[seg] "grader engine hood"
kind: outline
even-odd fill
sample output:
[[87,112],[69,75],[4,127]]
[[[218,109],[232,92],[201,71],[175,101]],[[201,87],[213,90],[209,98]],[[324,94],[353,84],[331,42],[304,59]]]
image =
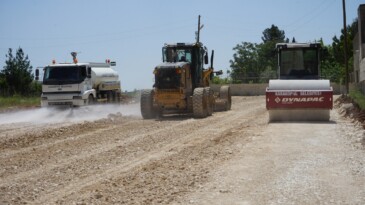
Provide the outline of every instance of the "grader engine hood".
[[154,71],[155,79],[155,83],[154,87],[158,88],[159,89],[177,89],[180,87],[181,79],[181,75],[184,71],[183,70],[184,67],[188,65],[188,63],[187,62],[183,62],[169,63],[166,62],[161,64],[157,66],[156,67]]

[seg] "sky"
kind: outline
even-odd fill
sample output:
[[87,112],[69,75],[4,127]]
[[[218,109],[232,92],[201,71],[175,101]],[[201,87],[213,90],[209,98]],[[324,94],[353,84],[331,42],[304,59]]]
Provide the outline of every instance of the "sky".
[[[195,42],[195,34],[198,22],[198,16],[201,15],[201,23],[205,25],[201,31],[200,40],[208,49],[209,53],[214,50],[214,66],[216,70],[223,70],[226,76],[226,71],[230,69],[230,61],[233,57],[235,46],[243,42],[261,43],[262,32],[274,24],[284,31],[287,38],[292,39],[294,36],[297,42],[313,42],[322,38],[326,45],[331,44],[334,36],[339,36],[343,25],[342,0],[221,0],[186,0],[182,1],[170,0],[0,0],[0,70],[4,67],[9,47],[14,50],[21,48],[28,57],[33,68],[45,66],[52,63],[53,58],[57,62],[72,62],[71,52],[78,52],[78,62],[104,62],[107,58],[117,62],[116,69],[120,77],[122,89],[126,91],[141,89],[152,88],[153,82],[153,68],[162,61],[162,48],[165,43],[188,42]],[[357,16],[357,10],[360,4],[365,4],[365,0],[346,0],[347,24],[351,24]]]

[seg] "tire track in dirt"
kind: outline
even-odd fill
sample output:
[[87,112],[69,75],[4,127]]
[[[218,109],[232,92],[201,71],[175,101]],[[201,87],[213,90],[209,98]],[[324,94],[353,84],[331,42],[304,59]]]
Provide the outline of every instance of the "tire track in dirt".
[[[140,157],[134,155],[135,151],[131,150],[131,154],[126,152],[120,153],[116,152],[115,157],[113,157],[113,153],[103,152],[97,153],[92,155],[98,155],[98,158],[101,158],[100,154],[105,155],[110,159],[101,159],[104,161],[108,161],[111,165],[111,158],[116,158],[119,154],[123,154],[124,158],[128,158],[123,162],[127,164],[122,164],[115,168],[111,168],[111,174],[115,174],[119,172],[121,168],[127,167],[131,160],[139,162],[144,162],[144,159],[148,159],[152,155],[157,155],[154,153],[148,152],[149,150],[144,154]],[[88,184],[88,182],[95,183],[95,178],[102,177],[100,178],[107,176],[108,170],[103,172],[99,171],[100,174],[96,173],[96,177],[93,172],[89,173],[91,176],[82,181],[82,185],[79,186],[84,186]],[[161,150],[157,145],[167,139],[171,135],[165,127],[163,130],[155,131],[157,132],[155,133],[163,132],[166,137],[161,138],[161,142],[154,141],[148,142],[156,144],[156,148],[151,148],[153,152],[159,153]],[[87,167],[91,165],[85,165],[85,163],[90,163],[97,164],[97,161],[92,161],[88,159],[82,158],[82,162],[78,161],[74,164],[81,164]],[[179,138],[168,145],[174,146],[180,141],[185,140],[191,137],[191,135],[187,135],[183,138]],[[145,134],[145,133],[136,137],[142,142],[140,143],[144,143],[148,140],[139,138],[142,136],[149,138],[148,135],[152,135],[156,133]],[[173,127],[169,127],[168,129],[174,132],[174,127],[179,127],[184,122],[180,122]],[[74,185],[77,182],[73,182],[70,189],[72,193],[75,189]],[[142,146],[141,144],[137,145],[132,144],[132,145],[127,144],[127,146],[138,147]],[[112,145],[112,148],[122,149],[117,145]],[[189,123],[184,123],[185,124],[191,124],[195,120],[189,120],[188,119]],[[132,163],[131,167],[138,166],[141,164],[136,164]],[[43,201],[45,202],[49,202],[50,198]],[[72,170],[73,173],[77,173],[79,171]],[[50,196],[51,199],[55,198],[55,196]],[[56,193],[57,196],[61,195],[60,193]],[[94,157],[92,156],[87,156],[86,158]],[[52,172],[57,172],[57,170],[52,170]],[[181,132],[185,128],[181,128]],[[73,178],[71,175],[67,177]],[[170,147],[166,149],[171,149]],[[127,156],[130,155],[130,157]]]
[[[65,202],[69,201],[73,201],[81,203],[103,203],[132,204],[168,204],[189,193],[201,189],[207,180],[207,178],[214,167],[222,165],[222,162],[231,159],[238,150],[231,150],[237,138],[247,138],[246,142],[250,141],[250,137],[251,131],[257,132],[258,127],[252,130],[244,129],[255,125],[257,118],[244,120],[238,127],[237,125],[220,133],[216,136],[206,137],[199,138],[182,146],[177,147],[179,150],[169,156],[152,161],[141,167],[137,167],[135,170],[131,170],[123,176],[115,176],[105,180],[101,183],[84,188],[83,195],[75,195],[64,200]],[[56,202],[62,204],[62,199]]]
[[[42,177],[41,175],[47,171],[54,170],[57,168],[70,167],[66,165],[73,163],[78,164],[77,160],[85,158],[89,158],[117,147],[126,144],[127,144],[139,139],[133,139],[137,137],[132,134],[128,134],[125,129],[126,128],[121,127],[115,129],[114,133],[119,132],[123,132],[123,134],[130,135],[130,138],[128,143],[126,140],[120,140],[120,142],[116,144],[112,142],[108,144],[103,144],[97,147],[94,147],[90,150],[95,150],[90,153],[87,151],[80,155],[75,154],[73,157],[64,159],[58,160],[54,163],[42,165],[41,167],[37,167],[35,170],[31,170],[26,173],[21,172],[17,175],[8,177],[3,181],[2,186],[2,190],[7,185],[13,187],[11,188],[19,191],[14,192],[22,192],[20,190],[22,189],[21,185],[24,185],[28,180],[28,183],[32,183],[37,184],[38,180],[39,181],[37,177]],[[139,120],[136,126],[143,127],[148,127],[161,123],[157,121],[147,121]],[[178,126],[182,123],[186,123],[186,121],[182,121],[177,123],[177,124],[173,126],[168,128],[160,126],[159,125],[160,129],[155,130],[155,133],[163,132],[167,129],[173,129],[174,126]],[[149,128],[149,130],[142,130],[147,132],[148,134],[154,134],[148,131],[154,128]],[[16,182],[20,178],[25,178],[24,181]],[[142,132],[141,136],[147,136],[146,132]],[[89,150],[86,146],[81,150]],[[136,127],[131,127],[130,130],[133,131]],[[169,122],[166,122],[165,125],[170,124]],[[25,179],[30,177],[32,180]],[[21,186],[17,188],[17,184]],[[93,164],[93,161],[89,162]],[[34,180],[32,176],[35,176]],[[61,160],[62,164],[59,163]],[[156,127],[155,125],[151,127]],[[27,158],[23,160],[28,160]]]
[[[72,196],[72,193],[78,193],[78,190],[83,190],[87,187],[99,184],[108,177],[114,177],[121,174],[124,176],[128,170],[137,169],[160,159],[163,161],[167,158],[180,153],[182,151],[203,143],[210,138],[219,137],[230,129],[241,125],[240,118],[249,120],[242,120],[246,122],[256,118],[255,110],[257,106],[254,100],[249,99],[245,102],[240,102],[236,109],[241,109],[241,107],[250,107],[253,112],[248,112],[249,116],[242,116],[243,113],[235,113],[234,110],[227,113],[217,113],[212,117],[206,119],[198,120],[189,119],[185,120],[179,120],[169,119],[161,121],[153,121],[137,120],[137,123],[133,124],[136,133],[123,134],[126,130],[117,123],[112,123],[104,128],[107,134],[98,140],[96,135],[100,135],[100,129],[90,133],[81,133],[66,139],[59,138],[54,143],[65,148],[67,147],[70,141],[75,141],[78,147],[70,149],[69,156],[56,156],[56,161],[52,162],[46,161],[42,166],[25,171],[20,170],[14,175],[10,175],[0,186],[0,198],[4,198],[11,195],[19,197],[18,202],[24,201],[43,202],[47,203],[51,201],[55,202],[63,197]],[[27,154],[31,156],[34,151],[32,146],[18,150],[27,159]],[[42,149],[46,148],[50,149],[54,146],[51,140],[45,144],[35,145]],[[80,139],[87,139],[91,136],[92,142],[82,146]],[[49,150],[46,155],[52,155],[57,153],[54,150]],[[217,134],[212,136],[206,136],[205,133],[217,132]],[[120,136],[118,142],[114,140],[118,138],[107,138],[114,135]],[[226,123],[231,126],[222,129],[218,128]],[[188,130],[192,132],[187,135],[183,135]],[[152,158],[148,157],[151,153],[155,156]],[[150,132],[158,127],[158,131]],[[199,129],[204,129],[203,133],[199,132]],[[71,152],[79,148],[79,152]],[[3,194],[7,192],[12,195]],[[233,124],[232,121],[238,121]]]
[[[7,153],[5,157],[9,157],[24,158],[26,163],[21,165],[29,169],[23,170],[18,174],[12,175],[12,178],[10,178],[6,175],[0,175],[0,176],[9,178],[0,182],[0,186],[4,185],[15,180],[18,180],[25,177],[29,177],[35,174],[40,174],[40,172],[45,172],[55,168],[64,166],[78,160],[105,152],[119,146],[133,142],[133,139],[123,138],[124,141],[117,143],[111,143],[105,144],[101,143],[86,147],[81,151],[77,151],[77,149],[78,145],[71,145],[72,143],[77,144],[83,144],[88,142],[92,140],[92,138],[99,138],[100,134],[103,132],[122,129],[118,126],[123,126],[132,124],[132,122],[127,122],[127,123],[116,125],[111,125],[111,126],[86,133],[82,133],[74,137],[73,136],[65,138],[66,139],[57,140],[52,143],[48,143],[44,144],[34,147],[30,147],[20,150],[15,151],[19,156],[12,156]],[[62,143],[69,146],[61,151],[66,152],[67,150],[74,151],[78,153],[70,153],[64,154],[72,157],[67,157],[57,161],[53,163],[47,163],[47,161],[52,161],[52,159],[61,158],[60,156],[56,156],[58,151],[61,150],[60,147],[62,147]],[[128,128],[122,128],[125,135],[131,135],[130,132],[133,132],[134,128],[132,126]],[[18,161],[13,164],[6,164],[6,160],[4,164],[0,163],[1,166],[6,167],[17,166]],[[51,155],[54,157],[51,159],[47,156],[41,156],[41,153],[45,153],[45,151],[47,155]],[[140,121],[134,121],[133,124],[140,124]],[[46,164],[46,168],[38,166],[36,165],[41,165]],[[166,128],[162,128],[158,130],[157,129],[156,133],[161,132],[161,130]],[[8,169],[7,171],[8,175],[12,174]],[[29,156],[36,156],[31,159],[30,160]],[[48,158],[43,160],[42,161],[42,157]],[[109,141],[114,141],[114,139],[109,139]],[[28,152],[32,152],[32,154],[26,153]],[[91,155],[90,152],[94,150]],[[76,142],[77,140],[82,142]],[[98,139],[93,140],[98,141]]]
[[[53,129],[49,129],[45,131],[41,132],[41,134],[22,135],[22,138],[32,137],[37,138],[43,138],[41,139],[47,138],[54,139],[54,141],[44,142],[40,144],[25,146],[21,150],[19,147],[15,147],[15,149],[7,149],[4,145],[0,143],[0,147],[5,148],[1,152],[0,158],[12,157],[13,155],[30,152],[31,151],[43,149],[44,150],[49,147],[59,144],[65,143],[69,143],[74,141],[83,139],[96,134],[101,133],[115,129],[119,126],[127,127],[130,126],[134,126],[134,124],[138,123],[140,119],[128,118],[121,118],[117,120],[118,122],[113,121],[112,123],[105,127],[106,122],[104,120],[100,120],[100,122],[93,123],[87,122],[87,124],[92,124],[85,130],[77,130],[76,134],[72,128],[70,130],[63,134],[63,136],[58,139],[49,136],[53,133],[63,133],[64,131],[70,129],[66,126],[62,126],[61,128]],[[84,126],[84,123],[82,123],[78,126]],[[65,138],[65,135],[70,136]],[[78,134],[75,136],[71,135]],[[80,132],[80,134],[77,133]]]
[[[221,120],[215,119],[213,124],[209,118],[198,122],[210,121],[202,123],[206,126],[193,130],[190,134],[180,137],[159,149],[155,149],[137,158],[132,162],[124,163],[107,170],[99,174],[90,176],[78,183],[74,183],[62,190],[59,190],[44,198],[39,199],[39,203],[46,202],[55,202],[59,203],[60,202],[55,200],[65,196],[78,192],[77,196],[81,196],[78,190],[87,189],[101,183],[106,178],[110,178],[130,173],[130,171],[139,167],[145,167],[149,164],[160,160],[162,162],[174,155],[179,155],[180,152],[186,152],[197,145],[215,143],[220,141],[219,138],[226,135],[226,133],[238,126],[239,128],[244,123],[254,120],[251,118],[256,118],[256,115],[252,115],[246,119],[242,117],[242,113],[230,113],[229,118],[227,113],[223,113],[220,117]],[[222,129],[217,129],[217,124],[227,125]],[[219,131],[211,136],[209,131]],[[185,127],[180,130],[183,131]],[[242,118],[242,121],[238,120]]]

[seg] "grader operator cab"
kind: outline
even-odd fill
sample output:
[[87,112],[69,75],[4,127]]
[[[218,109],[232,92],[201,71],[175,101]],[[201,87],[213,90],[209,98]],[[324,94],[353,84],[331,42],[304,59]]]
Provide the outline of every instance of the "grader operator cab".
[[218,75],[222,73],[222,71],[213,72],[213,63],[214,51],[212,51],[210,68],[204,69],[204,64],[208,64],[208,50],[198,39],[197,42],[192,44],[183,43],[167,44],[162,48],[163,62],[155,67],[154,72],[155,82],[152,89],[141,90],[141,113],[144,119],[149,119],[166,114],[175,114],[192,113],[195,118],[203,118],[212,115],[213,111],[224,110],[229,110],[231,107],[231,95],[229,86],[221,86],[219,93],[214,93],[210,86],[210,81],[215,74]]

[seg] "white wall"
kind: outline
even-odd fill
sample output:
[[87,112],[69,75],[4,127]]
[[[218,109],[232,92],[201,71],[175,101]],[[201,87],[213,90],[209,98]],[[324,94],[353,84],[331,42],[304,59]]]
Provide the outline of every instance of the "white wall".
[[[235,96],[248,96],[265,95],[267,84],[230,84],[231,88],[231,94]],[[335,83],[331,83],[331,85],[334,91],[334,94],[341,94],[341,90],[345,90],[343,89],[341,89],[340,85],[339,85]],[[216,92],[218,92],[221,85],[211,85],[212,89]]]

